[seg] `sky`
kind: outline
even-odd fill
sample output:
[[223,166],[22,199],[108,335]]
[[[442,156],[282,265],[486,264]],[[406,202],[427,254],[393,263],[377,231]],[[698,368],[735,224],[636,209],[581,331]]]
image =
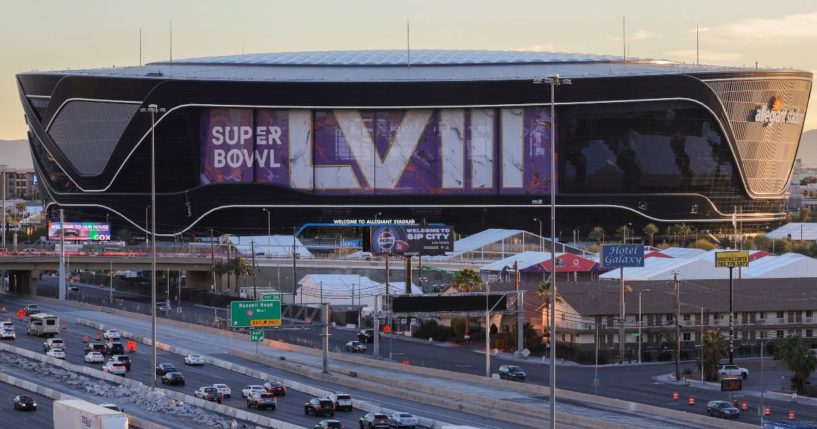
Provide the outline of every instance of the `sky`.
[[[817,3],[813,0],[720,0],[671,2],[650,0],[590,1],[555,2],[551,1],[417,0],[406,1],[386,0],[252,0],[151,0],[129,1],[105,0],[0,0],[0,139],[24,139],[26,130],[14,75],[21,72],[137,65],[139,61],[139,32],[142,28],[142,62],[165,60],[170,56],[169,29],[172,20],[174,59],[258,52],[384,49],[406,49],[406,22],[410,22],[411,49],[535,50],[618,55],[622,53],[622,18],[626,18],[626,41],[630,57],[665,59],[683,62],[695,62],[695,26],[699,26],[701,63],[734,66],[752,66],[801,69],[817,74]],[[805,130],[817,128],[817,91],[812,91],[811,111],[805,119]]]

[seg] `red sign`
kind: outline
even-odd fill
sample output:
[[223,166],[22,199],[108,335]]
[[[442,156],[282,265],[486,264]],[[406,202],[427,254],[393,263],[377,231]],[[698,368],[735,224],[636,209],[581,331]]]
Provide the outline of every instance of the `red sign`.
[[18,318],[23,319],[25,316],[26,315],[24,310],[23,309],[19,309],[16,313],[18,317]]
[[384,325],[383,332],[388,334],[389,333],[391,332],[391,328],[390,325]]

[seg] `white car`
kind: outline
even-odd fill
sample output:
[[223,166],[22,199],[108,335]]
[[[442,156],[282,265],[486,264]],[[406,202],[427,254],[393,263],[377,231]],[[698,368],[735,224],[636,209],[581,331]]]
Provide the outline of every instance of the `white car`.
[[231,389],[228,385],[224,384],[216,383],[218,384],[213,384],[212,387],[216,388],[218,392],[222,394],[224,398],[230,399],[231,395]]
[[739,367],[736,365],[730,365],[721,365],[718,370],[719,375],[729,377],[739,377],[745,380],[748,378],[748,370],[745,368]]
[[103,355],[99,352],[90,352],[85,355],[84,360],[87,363],[104,363],[104,355]]
[[47,351],[47,356],[53,357],[59,359],[65,359],[66,355],[63,349],[55,347],[52,348]]
[[261,385],[246,385],[248,386],[244,386],[241,390],[242,394],[242,397],[247,398],[252,393],[262,393],[266,392],[266,389]]
[[108,329],[103,332],[103,339],[108,340],[120,340],[121,336],[118,330],[114,329]]
[[103,372],[107,372],[116,375],[125,376],[127,369],[125,365],[119,362],[112,361],[108,361],[102,368]]
[[10,339],[12,340],[16,339],[16,334],[14,330],[5,328],[2,328],[2,330],[0,330],[0,340]]
[[184,363],[187,365],[204,365],[205,363],[205,359],[203,355],[199,354],[188,354],[184,359]]
[[63,339],[59,338],[50,338],[43,343],[43,351],[46,352],[52,348],[58,348],[65,349],[65,342]]
[[329,399],[332,400],[334,406],[336,410],[341,411],[345,410],[348,411],[352,411],[353,409],[352,399],[350,395],[345,393],[334,393],[329,395]]
[[2,321],[4,322],[0,322],[0,329],[14,329],[14,325],[13,322],[9,321]]
[[403,412],[394,412],[389,418],[389,427],[414,429],[418,424],[418,419],[411,414]]

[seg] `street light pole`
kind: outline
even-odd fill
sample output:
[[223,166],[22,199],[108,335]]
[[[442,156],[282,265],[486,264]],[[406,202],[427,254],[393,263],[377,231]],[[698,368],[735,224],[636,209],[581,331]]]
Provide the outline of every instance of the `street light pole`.
[[642,344],[643,340],[642,335],[642,327],[643,323],[642,310],[642,293],[650,290],[649,288],[639,291],[638,298],[638,343],[638,363],[642,363]]
[[152,273],[151,280],[151,323],[152,327],[151,332],[152,358],[151,379],[151,389],[155,391],[157,384],[157,379],[155,369],[157,365],[156,332],[156,278],[157,274],[156,265],[156,181],[156,169],[155,120],[156,114],[165,112],[165,108],[160,108],[155,104],[150,104],[145,108],[141,108],[140,111],[150,113],[151,119],[151,221],[152,225],[151,232],[153,236],[151,253],[152,253],[151,269]]
[[[271,250],[271,214],[269,210],[265,208],[264,207],[261,211],[266,212],[268,223],[267,221],[268,226],[267,230],[268,234],[268,245],[267,258],[271,258],[272,253]],[[280,285],[277,286],[280,288]]]
[[540,251],[544,251],[544,240],[542,235],[543,233],[542,229],[543,230],[542,226],[543,224],[541,219],[535,218],[534,217],[534,222],[538,222],[539,224],[539,235],[540,247]]

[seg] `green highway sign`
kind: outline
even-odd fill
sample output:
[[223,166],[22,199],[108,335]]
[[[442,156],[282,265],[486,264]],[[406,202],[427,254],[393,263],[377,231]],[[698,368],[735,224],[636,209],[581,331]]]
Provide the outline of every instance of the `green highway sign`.
[[230,326],[233,328],[256,327],[276,327],[281,325],[281,301],[231,301],[231,321]]
[[280,301],[281,299],[281,294],[277,293],[273,293],[275,294],[262,294],[262,296],[261,300],[264,301]]
[[251,330],[250,331],[250,341],[253,342],[259,342],[263,341],[264,337],[264,331],[262,330],[253,329]]

